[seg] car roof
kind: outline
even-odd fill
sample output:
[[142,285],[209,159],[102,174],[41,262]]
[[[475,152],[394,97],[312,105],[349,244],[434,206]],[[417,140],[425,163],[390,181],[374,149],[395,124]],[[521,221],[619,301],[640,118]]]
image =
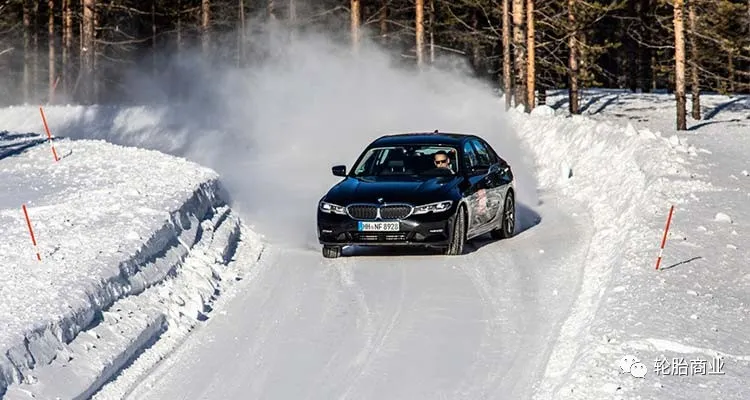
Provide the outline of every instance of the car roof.
[[402,133],[383,135],[371,143],[369,147],[380,146],[405,145],[414,144],[431,144],[454,145],[454,146],[461,145],[466,139],[480,139],[478,136],[471,134],[444,132],[438,132],[437,130],[433,132],[420,132]]

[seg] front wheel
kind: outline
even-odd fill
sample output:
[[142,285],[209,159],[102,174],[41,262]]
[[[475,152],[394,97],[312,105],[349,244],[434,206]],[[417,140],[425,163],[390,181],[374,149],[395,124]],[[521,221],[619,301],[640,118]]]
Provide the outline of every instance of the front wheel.
[[515,222],[516,218],[515,209],[514,192],[510,189],[506,195],[500,227],[490,232],[493,239],[504,239],[512,237],[515,231]]
[[341,247],[335,246],[323,246],[322,251],[323,256],[326,258],[337,258],[341,256],[342,251]]
[[458,209],[451,235],[450,243],[445,252],[446,255],[459,255],[463,254],[465,241],[466,241],[466,212],[463,206]]

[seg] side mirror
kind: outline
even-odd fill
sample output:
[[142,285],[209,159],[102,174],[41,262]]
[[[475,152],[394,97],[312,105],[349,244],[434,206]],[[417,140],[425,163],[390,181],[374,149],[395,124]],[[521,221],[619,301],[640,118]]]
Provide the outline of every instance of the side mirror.
[[506,182],[509,182],[513,180],[513,174],[512,174],[510,166],[507,164],[503,164],[500,169],[501,179]]
[[346,177],[346,166],[344,165],[337,165],[332,167],[332,172],[334,176]]

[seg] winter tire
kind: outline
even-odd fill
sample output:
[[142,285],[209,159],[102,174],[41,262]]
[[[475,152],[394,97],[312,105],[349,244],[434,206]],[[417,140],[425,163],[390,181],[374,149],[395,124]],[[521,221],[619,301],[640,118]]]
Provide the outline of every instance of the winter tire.
[[447,255],[462,255],[464,250],[464,245],[466,241],[466,212],[464,206],[459,206],[451,235],[450,243],[445,253]]
[[341,247],[335,246],[324,246],[322,249],[322,253],[325,258],[337,258],[341,256]]

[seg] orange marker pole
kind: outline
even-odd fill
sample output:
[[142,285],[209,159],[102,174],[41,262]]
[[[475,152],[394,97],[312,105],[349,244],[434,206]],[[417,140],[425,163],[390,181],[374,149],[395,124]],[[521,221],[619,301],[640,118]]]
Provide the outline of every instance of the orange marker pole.
[[674,208],[674,204],[670,208],[670,209],[662,241],[659,253],[656,264],[656,268],[654,269],[658,270],[661,262],[663,250],[665,246],[667,235],[670,225],[673,213]]
[[27,209],[25,203],[22,207],[30,234],[32,241],[36,251],[36,255],[38,260],[41,261],[41,257],[39,252],[31,224],[28,214]]
[[52,139],[51,135],[43,110],[43,109],[40,105],[40,113],[43,121],[44,127],[50,143],[55,161],[59,161],[54,145],[52,143]]

